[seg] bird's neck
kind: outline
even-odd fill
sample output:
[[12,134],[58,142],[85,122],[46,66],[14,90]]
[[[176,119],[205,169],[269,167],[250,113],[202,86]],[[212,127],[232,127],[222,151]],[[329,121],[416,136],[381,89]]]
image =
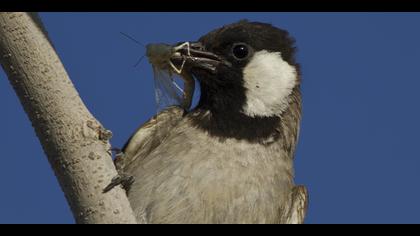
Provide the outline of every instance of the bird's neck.
[[252,117],[245,114],[241,111],[246,98],[236,89],[225,88],[225,91],[217,90],[217,94],[213,94],[207,90],[202,91],[199,104],[198,105],[193,112],[193,120],[198,127],[206,131],[211,135],[221,138],[232,138],[249,141],[255,143],[267,143],[267,140],[274,141],[280,137],[281,121],[281,116],[257,117],[259,116]]
[[[281,139],[284,145],[290,152],[294,152],[294,147],[297,140],[299,130],[301,115],[301,97],[299,87],[293,90],[289,100],[289,106],[281,115],[277,116],[261,117],[257,116],[253,117],[244,114],[241,110],[244,101],[240,94],[235,94],[235,91],[230,91],[225,95],[221,94],[215,95],[202,90],[199,104],[191,113],[193,123],[199,128],[206,131],[211,135],[222,139],[231,138],[235,138],[241,140],[246,140],[253,143],[269,144]],[[219,92],[221,90],[213,90]],[[232,98],[232,95],[237,97]]]

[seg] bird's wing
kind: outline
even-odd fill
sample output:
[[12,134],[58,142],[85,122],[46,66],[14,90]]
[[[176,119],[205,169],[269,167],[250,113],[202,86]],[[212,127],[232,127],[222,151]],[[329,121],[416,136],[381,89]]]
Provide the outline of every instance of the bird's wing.
[[175,106],[171,106],[158,114],[145,123],[137,129],[124,146],[122,150],[123,156],[116,160],[116,165],[118,170],[123,172],[127,172],[127,168],[131,166],[130,164],[139,158],[142,158],[146,156],[159,145],[162,141],[183,117],[184,111],[182,108]]
[[304,223],[304,218],[305,218],[308,206],[308,202],[309,198],[307,189],[303,186],[296,186],[293,188],[292,195],[292,204],[290,214],[288,218],[286,223],[289,224],[300,224]]

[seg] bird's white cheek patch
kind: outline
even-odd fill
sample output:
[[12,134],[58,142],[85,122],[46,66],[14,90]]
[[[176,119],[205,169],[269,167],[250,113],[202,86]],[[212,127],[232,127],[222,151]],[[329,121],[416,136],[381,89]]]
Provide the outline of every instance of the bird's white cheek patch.
[[243,113],[253,117],[256,116],[266,116],[279,115],[288,107],[288,98],[297,82],[297,75],[295,67],[292,66],[282,59],[280,52],[269,52],[264,50],[255,53],[252,59],[244,69],[244,84],[246,91],[246,103],[243,108]]

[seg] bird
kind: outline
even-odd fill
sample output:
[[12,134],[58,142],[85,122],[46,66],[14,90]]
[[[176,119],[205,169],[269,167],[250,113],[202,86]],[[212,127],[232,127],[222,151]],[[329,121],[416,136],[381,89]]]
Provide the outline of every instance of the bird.
[[305,186],[295,185],[293,162],[300,129],[301,112],[300,69],[295,57],[296,51],[295,40],[287,31],[266,23],[241,20],[213,30],[201,37],[197,41],[177,43],[170,58],[171,67],[182,68],[182,74],[195,78],[200,85],[200,97],[197,105],[189,110],[179,106],[170,106],[139,127],[130,138],[122,150],[122,154],[115,162],[121,179],[129,180],[125,182],[128,198],[138,221],[153,224],[299,224],[304,222],[308,204],[308,192]]

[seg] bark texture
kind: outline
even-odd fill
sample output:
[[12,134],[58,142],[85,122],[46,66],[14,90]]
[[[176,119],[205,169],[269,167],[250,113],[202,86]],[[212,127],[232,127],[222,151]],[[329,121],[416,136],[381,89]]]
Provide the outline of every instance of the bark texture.
[[103,189],[117,173],[114,166],[109,152],[110,146],[108,141],[111,135],[92,115],[85,106],[69,78],[47,35],[37,14],[29,13],[0,13],[0,61],[33,126],[70,206],[77,223],[137,223],[124,190],[119,187],[107,193],[102,193]]

